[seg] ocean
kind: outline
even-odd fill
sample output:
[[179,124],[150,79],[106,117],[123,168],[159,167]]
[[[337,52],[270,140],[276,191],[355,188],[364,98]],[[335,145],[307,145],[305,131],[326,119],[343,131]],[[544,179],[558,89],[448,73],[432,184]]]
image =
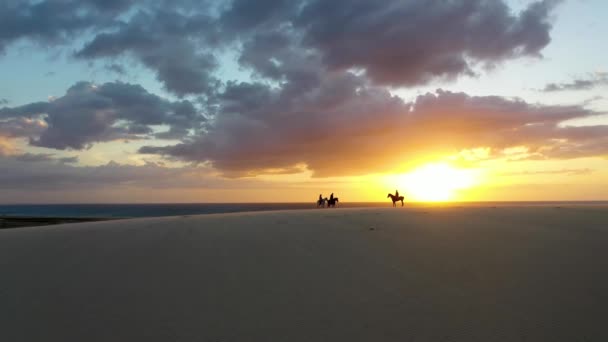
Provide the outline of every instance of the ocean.
[[[311,210],[316,208],[315,203],[195,203],[191,204],[20,204],[0,205],[0,216],[18,217],[81,218],[127,218],[150,217],[192,215],[259,211],[305,209]],[[595,205],[608,206],[608,201],[588,201],[586,202],[456,202],[439,204],[423,203],[406,203],[406,207],[435,206],[439,205],[444,206],[564,206],[568,205],[577,206]],[[377,207],[391,207],[391,202],[350,202],[340,203],[338,208]],[[323,209],[327,211],[336,209]]]

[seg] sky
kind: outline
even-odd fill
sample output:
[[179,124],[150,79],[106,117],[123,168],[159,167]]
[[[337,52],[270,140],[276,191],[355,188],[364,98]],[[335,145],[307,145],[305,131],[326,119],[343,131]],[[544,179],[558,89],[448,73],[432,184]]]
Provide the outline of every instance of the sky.
[[424,0],[257,0],[170,0],[49,0],[43,1],[5,0],[0,3],[0,203],[304,202],[333,193],[343,201],[386,201],[386,194],[398,190],[406,201],[507,201],[608,200],[608,49],[602,41],[608,34],[608,3],[601,0],[456,0],[432,2]]

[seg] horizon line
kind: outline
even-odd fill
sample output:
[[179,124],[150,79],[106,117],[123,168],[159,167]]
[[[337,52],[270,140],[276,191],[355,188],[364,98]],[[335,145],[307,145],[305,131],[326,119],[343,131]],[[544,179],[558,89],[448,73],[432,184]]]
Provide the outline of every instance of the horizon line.
[[[275,205],[300,204],[314,204],[316,201],[295,201],[291,202],[28,202],[0,203],[0,206],[13,205],[185,205],[206,204],[229,205],[258,204],[271,204]],[[596,200],[498,200],[476,201],[406,201],[406,203],[413,204],[464,204],[487,203],[608,203],[608,199],[600,199]],[[360,204],[383,203],[391,203],[387,201],[347,201],[340,204]]]

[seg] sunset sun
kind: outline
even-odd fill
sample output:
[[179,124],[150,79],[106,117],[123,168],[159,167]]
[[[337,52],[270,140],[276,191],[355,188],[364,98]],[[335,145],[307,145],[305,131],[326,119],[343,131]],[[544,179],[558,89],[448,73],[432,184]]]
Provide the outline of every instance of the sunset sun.
[[449,201],[457,199],[457,192],[472,187],[479,182],[477,172],[470,170],[457,168],[447,163],[430,163],[422,166],[402,175],[395,177],[396,184],[403,192],[407,199],[418,201],[433,202]]

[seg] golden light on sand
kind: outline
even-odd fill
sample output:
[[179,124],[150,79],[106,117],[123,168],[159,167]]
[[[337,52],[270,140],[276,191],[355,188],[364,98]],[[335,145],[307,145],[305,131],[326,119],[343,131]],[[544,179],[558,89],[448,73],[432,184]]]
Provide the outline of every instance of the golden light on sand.
[[468,189],[476,185],[479,181],[477,172],[473,170],[457,168],[447,163],[442,162],[423,165],[406,174],[390,177],[393,183],[397,187],[407,200],[434,202],[448,201],[463,198],[457,198],[457,193],[462,190]]

